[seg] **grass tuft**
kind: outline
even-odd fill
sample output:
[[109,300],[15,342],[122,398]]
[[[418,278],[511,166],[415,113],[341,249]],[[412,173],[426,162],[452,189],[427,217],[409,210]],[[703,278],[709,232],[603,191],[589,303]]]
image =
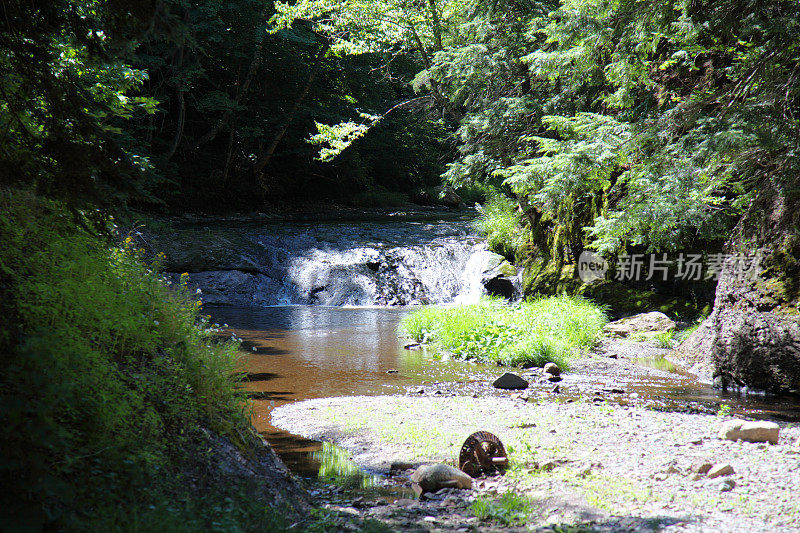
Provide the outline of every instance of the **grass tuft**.
[[608,319],[602,308],[581,297],[556,296],[530,300],[511,306],[498,299],[484,298],[477,304],[453,307],[425,307],[410,313],[401,321],[400,331],[419,342],[430,343],[462,359],[524,367],[540,366],[553,361],[563,369],[568,369],[570,359],[582,348],[589,348]]

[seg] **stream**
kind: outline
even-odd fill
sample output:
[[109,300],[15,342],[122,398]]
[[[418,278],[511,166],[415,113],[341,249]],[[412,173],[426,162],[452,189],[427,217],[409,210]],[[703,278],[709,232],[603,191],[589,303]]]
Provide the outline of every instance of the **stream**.
[[[285,246],[278,246],[287,255],[292,241],[305,243],[296,256],[285,260],[284,275],[272,282],[277,293],[259,292],[262,303],[302,302],[288,305],[204,306],[213,321],[243,340],[241,370],[248,375],[243,385],[252,401],[252,422],[290,468],[303,478],[356,477],[361,487],[381,485],[380,476],[362,471],[347,460],[348,454],[332,445],[308,440],[272,426],[269,411],[288,402],[336,396],[413,394],[436,395],[466,394],[475,396],[520,394],[495,390],[490,383],[505,370],[498,367],[436,358],[430,351],[404,349],[404,339],[398,338],[397,327],[402,317],[415,307],[404,305],[374,305],[393,303],[453,303],[473,301],[481,292],[480,277],[485,246],[463,219],[442,221],[370,223],[353,226],[307,226]],[[646,404],[657,409],[714,412],[724,405],[734,413],[752,417],[800,420],[799,401],[755,395],[739,396],[714,389],[661,358],[665,351],[654,350],[655,356],[621,364],[614,360],[592,358],[589,364],[577,364],[574,372],[564,375],[562,400],[569,401],[592,394],[621,403]],[[553,385],[533,384],[530,394],[548,394]],[[340,305],[310,305],[316,283],[324,287],[311,302]],[[279,236],[268,236],[260,229],[261,241],[280,242]]]

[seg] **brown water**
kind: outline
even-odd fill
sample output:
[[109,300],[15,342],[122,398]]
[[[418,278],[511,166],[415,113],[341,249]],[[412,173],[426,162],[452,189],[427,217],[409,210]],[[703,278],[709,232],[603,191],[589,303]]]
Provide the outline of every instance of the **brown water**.
[[[261,308],[218,307],[205,309],[215,321],[243,340],[242,370],[249,374],[244,386],[253,399],[252,425],[270,442],[287,465],[299,475],[310,478],[319,476],[338,477],[348,486],[377,484],[377,478],[366,476],[347,460],[347,454],[334,446],[298,437],[271,425],[270,410],[289,402],[322,397],[417,393],[424,389],[425,393],[492,395],[518,394],[493,389],[490,384],[505,369],[456,361],[436,360],[428,350],[404,350],[405,339],[398,338],[397,327],[400,320],[411,309],[400,307],[360,307],[284,306]],[[657,361],[640,360],[641,371],[622,371],[620,364],[590,364],[574,373],[565,374],[561,388],[572,392],[560,396],[566,399],[604,391],[605,400],[646,405],[650,407],[715,413],[723,404],[731,413],[762,418],[800,420],[800,403],[798,399],[726,393],[713,389],[680,369]],[[532,385],[530,392],[547,394],[552,385]]]
[[262,308],[237,308],[229,307],[207,308],[213,320],[243,340],[242,370],[248,373],[248,380],[244,385],[253,398],[252,424],[273,446],[287,465],[300,476],[313,477],[326,467],[320,455],[324,452],[326,458],[337,451],[324,449],[322,443],[298,437],[271,425],[270,412],[273,408],[290,402],[314,398],[354,395],[402,394],[411,389],[442,383],[485,381],[496,373],[496,368],[462,362],[434,360],[432,354],[425,350],[405,350],[403,339],[398,338],[397,325],[410,308],[390,307],[362,307],[282,306]]

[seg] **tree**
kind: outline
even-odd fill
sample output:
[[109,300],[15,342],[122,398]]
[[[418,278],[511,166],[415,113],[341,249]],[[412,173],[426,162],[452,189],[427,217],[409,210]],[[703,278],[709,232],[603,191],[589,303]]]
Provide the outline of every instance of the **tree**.
[[10,1],[3,2],[0,23],[5,27],[0,36],[0,129],[2,135],[0,157],[0,175],[6,184],[34,189],[42,194],[66,200],[74,209],[124,203],[133,198],[152,198],[148,191],[152,185],[147,170],[148,162],[124,126],[133,118],[153,113],[156,103],[152,98],[132,94],[146,79],[147,73],[126,63],[137,40],[148,33],[149,2],[102,2],[91,0],[62,0],[51,2]]

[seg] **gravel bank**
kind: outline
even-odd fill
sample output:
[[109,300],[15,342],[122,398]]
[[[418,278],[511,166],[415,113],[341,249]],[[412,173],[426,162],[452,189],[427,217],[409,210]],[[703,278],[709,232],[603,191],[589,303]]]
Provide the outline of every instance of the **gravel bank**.
[[[723,441],[716,436],[723,419],[712,415],[652,411],[641,407],[582,401],[562,402],[554,394],[552,399],[441,397],[377,396],[311,400],[281,407],[272,412],[274,425],[305,437],[334,442],[349,451],[356,462],[369,469],[386,472],[393,461],[416,463],[454,460],[464,439],[475,430],[488,430],[502,438],[516,466],[502,479],[477,482],[476,489],[430,501],[370,502],[342,507],[363,517],[376,517],[398,529],[422,531],[488,529],[553,531],[556,524],[575,526],[588,531],[798,531],[800,520],[800,426],[782,423],[780,442],[776,445]],[[480,496],[510,491],[525,493],[531,500],[532,514],[519,528],[477,523],[469,510],[470,501]],[[720,480],[694,479],[692,465],[702,461],[731,464],[736,473],[725,478],[736,482],[731,491]]]

